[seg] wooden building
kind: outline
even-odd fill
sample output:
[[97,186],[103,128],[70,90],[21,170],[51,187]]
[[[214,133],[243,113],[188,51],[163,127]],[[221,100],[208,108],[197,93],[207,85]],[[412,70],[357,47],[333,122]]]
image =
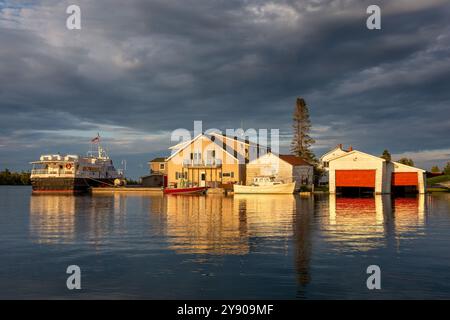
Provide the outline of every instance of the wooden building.
[[236,137],[228,137],[215,132],[210,134],[200,134],[191,140],[173,146],[171,156],[167,158],[167,173],[169,186],[182,186],[186,185],[195,186],[223,187],[224,185],[241,184],[245,184],[246,165],[249,161],[252,154],[259,156],[267,152],[267,148]]
[[401,164],[397,162],[391,161],[359,151],[354,150],[334,158],[329,161],[329,189],[330,193],[353,191],[355,190],[359,191],[370,192],[377,194],[414,192],[425,193],[425,170]]
[[141,178],[141,184],[146,187],[167,187],[167,170],[166,159],[162,157],[158,157],[148,162],[149,166],[150,174]]
[[277,155],[272,153],[268,153],[248,163],[246,171],[246,184],[251,185],[255,177],[260,176],[273,176],[279,180],[281,180],[286,183],[292,182],[296,181],[296,187],[306,186],[311,187],[313,183],[313,175],[314,167],[303,159],[294,155]]
[[339,144],[334,148],[322,155],[319,159],[319,166],[323,171],[323,173],[318,182],[320,186],[321,185],[327,185],[329,181],[329,161],[345,154],[352,150],[351,146],[348,150],[344,150],[342,144]]

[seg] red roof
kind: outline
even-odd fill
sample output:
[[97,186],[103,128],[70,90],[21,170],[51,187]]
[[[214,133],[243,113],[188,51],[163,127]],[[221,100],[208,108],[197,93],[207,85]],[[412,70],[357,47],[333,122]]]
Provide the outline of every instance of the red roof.
[[279,155],[279,158],[285,161],[294,166],[310,166],[312,165],[305,160],[300,157],[293,155]]

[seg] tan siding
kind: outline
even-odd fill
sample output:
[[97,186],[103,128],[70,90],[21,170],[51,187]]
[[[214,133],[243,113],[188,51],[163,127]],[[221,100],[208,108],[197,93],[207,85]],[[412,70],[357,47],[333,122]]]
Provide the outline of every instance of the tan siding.
[[[176,179],[176,172],[188,172],[187,180],[195,184],[200,184],[200,173],[204,172],[206,176],[206,183],[235,183],[243,180],[245,176],[245,170],[240,170],[237,161],[218,145],[208,139],[200,139],[190,144],[186,149],[182,150],[173,158],[168,161],[167,172],[168,170],[168,181],[169,185],[176,183],[180,183],[182,179]],[[202,167],[189,167],[183,166],[183,161],[185,160],[190,162],[190,156],[191,152],[201,152],[201,161],[206,164],[208,159],[207,158],[208,150],[215,150],[215,160],[221,160],[222,166],[214,168],[210,166]],[[233,172],[234,177],[220,177],[223,172],[229,173]]]

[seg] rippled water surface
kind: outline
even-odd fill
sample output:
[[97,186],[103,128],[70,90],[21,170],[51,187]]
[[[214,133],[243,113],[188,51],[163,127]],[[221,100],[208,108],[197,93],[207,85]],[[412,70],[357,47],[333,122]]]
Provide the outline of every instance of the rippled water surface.
[[[368,299],[391,298],[450,298],[450,194],[436,194],[411,198],[393,198],[389,196],[361,199],[338,198],[331,196],[304,197],[288,195],[268,196],[164,196],[144,194],[117,194],[93,196],[32,195],[29,187],[0,187],[0,298],[176,298],[208,299],[227,298],[237,299],[254,298],[312,299],[357,298]],[[82,290],[73,292],[66,289],[66,267],[73,264],[80,266],[82,273]],[[366,288],[366,267],[373,264],[379,265],[382,273],[382,289],[375,292]]]

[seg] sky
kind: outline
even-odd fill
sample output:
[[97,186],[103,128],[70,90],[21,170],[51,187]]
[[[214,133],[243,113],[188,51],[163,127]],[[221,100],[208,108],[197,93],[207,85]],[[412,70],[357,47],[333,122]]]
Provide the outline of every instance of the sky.
[[[288,153],[291,136],[292,116],[296,98],[303,97],[309,106],[315,144],[312,149],[318,156],[340,143],[378,156],[387,148],[396,160],[403,156],[411,157],[420,168],[429,169],[434,163],[442,167],[450,158],[450,0],[392,0],[386,1],[336,0],[274,1],[252,0],[180,0],[10,1],[0,1],[0,169],[26,170],[30,168],[28,163],[47,153],[83,154],[90,149],[90,139],[100,133],[102,142],[117,165],[126,159],[128,175],[135,178],[147,173],[147,162],[154,157],[168,155],[172,131],[178,128],[193,130],[193,121],[202,120],[204,129],[253,128],[280,129],[281,152]],[[71,3],[81,7],[81,30],[66,29],[66,9]],[[366,28],[367,6],[377,4],[381,9],[381,30],[370,30]]]

